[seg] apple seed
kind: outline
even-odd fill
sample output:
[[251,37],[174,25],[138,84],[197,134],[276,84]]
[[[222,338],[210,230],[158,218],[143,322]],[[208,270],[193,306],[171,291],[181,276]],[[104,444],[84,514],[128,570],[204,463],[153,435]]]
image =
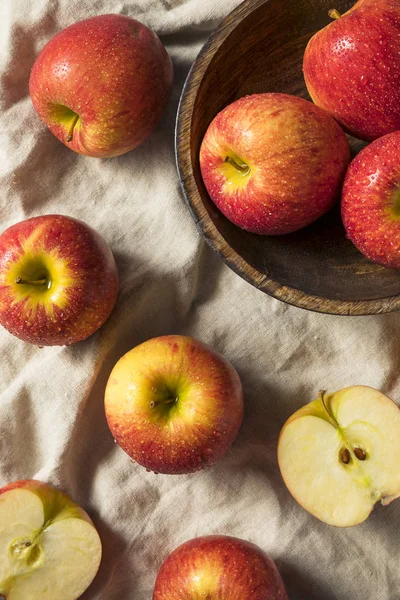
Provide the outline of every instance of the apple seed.
[[366,453],[363,449],[359,447],[355,447],[354,449],[354,453],[357,459],[361,461],[367,460],[366,459]]
[[349,464],[351,457],[349,450],[346,448],[342,448],[340,452],[340,460],[345,464]]

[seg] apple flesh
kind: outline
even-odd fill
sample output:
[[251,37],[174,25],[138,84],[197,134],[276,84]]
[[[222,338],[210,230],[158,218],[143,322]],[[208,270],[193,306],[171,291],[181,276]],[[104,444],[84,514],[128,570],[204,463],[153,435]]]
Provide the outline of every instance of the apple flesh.
[[372,143],[360,152],[350,165],[345,181],[342,196],[342,217],[347,236],[364,255],[372,261],[388,268],[400,269],[400,131],[387,135]]
[[235,438],[243,420],[243,400],[241,383],[238,374],[228,361],[206,344],[189,337],[174,335],[155,338],[142,343],[123,356],[115,366],[108,380],[105,395],[105,408],[108,425],[116,441],[131,458],[148,469],[158,473],[179,474],[194,472],[209,466],[225,454]]
[[270,235],[286,234],[306,226],[327,212],[332,206],[339,192],[350,158],[349,144],[343,131],[329,115],[311,103],[300,98],[280,93],[253,94],[242,98],[222,110],[211,123],[202,142],[200,153],[200,165],[204,183],[212,200],[226,217],[241,228],[254,233]]
[[88,338],[106,321],[116,302],[118,291],[118,278],[116,266],[111,250],[99,234],[83,222],[61,215],[46,215],[25,220],[10,227],[0,235],[0,324],[14,335],[27,342],[41,346],[52,345],[67,345]]
[[375,389],[364,386],[353,386],[331,394],[321,392],[319,398],[300,409],[289,418],[282,429],[278,444],[278,460],[282,476],[290,492],[303,508],[325,523],[341,527],[357,525],[367,519],[377,501],[388,504],[400,495],[400,410],[392,400]]
[[102,551],[100,538],[89,516],[65,494],[49,485],[32,479],[13,483],[0,490],[0,595],[7,600],[21,600],[31,598],[38,600],[75,600],[82,595],[94,578],[99,568]]
[[140,22],[125,16],[113,14],[98,16],[79,22],[63,30],[50,40],[36,60],[30,76],[30,93],[33,104],[39,116],[59,140],[76,152],[94,157],[112,157],[128,152],[142,143],[151,133],[159,121],[168,101],[172,86],[173,74],[172,63],[166,50],[154,32]]
[[235,538],[224,536],[209,536],[190,540],[171,553],[162,565],[158,574],[153,594],[153,600],[219,600],[223,599],[236,600],[288,600],[284,584],[274,562],[258,547],[248,542]]
[[360,0],[348,12],[341,16],[337,11],[331,11],[334,21],[312,37],[305,51],[303,68],[306,84],[311,97],[318,106],[327,111],[349,132],[356,137],[370,141],[400,129],[400,3],[392,0]]

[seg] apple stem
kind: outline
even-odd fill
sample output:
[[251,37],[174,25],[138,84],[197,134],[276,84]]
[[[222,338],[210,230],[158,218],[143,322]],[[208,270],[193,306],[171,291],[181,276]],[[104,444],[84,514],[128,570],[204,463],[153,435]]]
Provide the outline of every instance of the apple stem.
[[166,400],[152,401],[150,405],[152,409],[154,409],[159,405],[166,405],[176,403],[178,400],[177,396],[176,398],[171,398]]
[[247,164],[242,162],[243,163],[239,165],[232,157],[228,156],[227,156],[224,161],[224,162],[229,164],[245,175],[249,174],[251,169],[250,168]]
[[337,9],[331,9],[328,14],[330,18],[336,20],[340,19],[342,15],[341,14]]
[[40,279],[36,280],[25,280],[20,277],[17,277],[15,281],[15,283],[19,284],[28,285],[42,285],[47,283],[47,279],[45,278]]
[[67,142],[71,142],[73,139],[73,132],[76,124],[79,118],[79,115],[77,114],[76,113],[71,124],[71,126],[68,132],[66,140]]
[[325,400],[326,390],[320,390],[319,394],[319,398],[321,402],[323,408],[325,412],[328,417],[330,423],[336,428],[338,427],[338,424],[328,407]]

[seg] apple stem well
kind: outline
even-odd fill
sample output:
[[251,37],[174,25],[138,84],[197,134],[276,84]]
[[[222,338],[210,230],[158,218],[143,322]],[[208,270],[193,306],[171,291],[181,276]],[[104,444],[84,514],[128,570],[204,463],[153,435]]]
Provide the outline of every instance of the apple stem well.
[[328,13],[329,17],[335,20],[336,20],[340,19],[342,15],[341,14],[337,9],[331,9]]
[[228,156],[227,155],[224,162],[229,164],[245,175],[249,174],[251,170],[249,166],[246,163],[242,162],[242,164],[238,164],[232,157]]

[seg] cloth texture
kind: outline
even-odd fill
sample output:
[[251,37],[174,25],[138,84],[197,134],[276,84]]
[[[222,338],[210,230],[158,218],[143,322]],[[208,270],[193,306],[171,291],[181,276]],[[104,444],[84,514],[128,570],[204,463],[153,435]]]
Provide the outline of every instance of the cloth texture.
[[[333,391],[352,384],[371,385],[399,401],[400,316],[338,317],[311,313],[284,304],[263,294],[234,274],[207,245],[194,225],[181,193],[174,158],[174,127],[179,97],[189,68],[214,26],[240,2],[232,0],[0,0],[0,193],[2,229],[31,216],[58,212],[84,220],[102,234],[115,253],[120,279],[120,293],[116,308],[100,331],[84,342],[68,347],[37,348],[22,342],[1,329],[0,428],[0,486],[18,479],[35,478],[59,486],[88,511],[100,533],[104,555],[98,576],[82,597],[86,600],[150,600],[158,568],[169,553],[186,540],[206,534],[226,534],[246,539],[260,546],[276,560],[292,600],[399,600],[400,500],[385,508],[378,506],[364,525],[342,530],[325,525],[306,513],[291,497],[280,476],[275,452],[280,428],[291,413],[316,397],[319,388]],[[160,35],[174,62],[175,82],[170,103],[157,130],[139,149],[114,159],[95,159],[77,155],[59,142],[37,117],[28,94],[29,73],[35,58],[47,41],[61,29],[86,17],[113,12],[132,16],[149,25]],[[128,350],[151,337],[172,333],[190,335],[211,345],[235,364],[244,385],[245,421],[235,442],[225,457],[206,471],[188,476],[154,475],[132,461],[114,442],[106,424],[103,403],[105,385],[114,363]]]

